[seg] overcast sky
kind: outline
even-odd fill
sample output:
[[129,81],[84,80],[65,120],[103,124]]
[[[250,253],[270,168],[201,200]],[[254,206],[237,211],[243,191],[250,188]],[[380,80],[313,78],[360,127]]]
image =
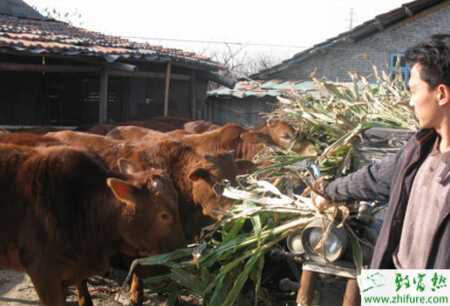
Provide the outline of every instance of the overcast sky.
[[[351,9],[353,9],[353,25],[359,24],[380,14],[396,8],[410,1],[398,0],[323,0],[305,1],[295,0],[257,1],[229,0],[225,1],[201,0],[166,0],[162,1],[134,0],[119,1],[103,0],[25,0],[28,4],[41,8],[55,8],[63,12],[79,11],[83,27],[104,33],[124,36],[192,40],[241,42],[245,44],[289,45],[294,47],[277,47],[246,45],[245,50],[249,54],[269,53],[281,59],[285,59],[304,49],[349,29]],[[177,47],[198,52],[208,52],[225,46],[211,43],[198,43],[176,42],[164,40],[149,40],[150,43],[171,47]],[[231,45],[234,49],[240,46]]]

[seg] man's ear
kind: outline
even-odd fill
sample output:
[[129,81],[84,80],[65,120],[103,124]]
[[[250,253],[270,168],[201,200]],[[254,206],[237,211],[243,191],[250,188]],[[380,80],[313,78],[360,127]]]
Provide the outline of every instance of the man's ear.
[[450,87],[444,84],[439,84],[436,88],[436,93],[439,107],[440,106],[450,105]]
[[117,162],[117,165],[120,172],[124,174],[128,174],[130,175],[139,171],[138,167],[129,160],[124,158],[120,158]]
[[113,194],[115,197],[117,199],[122,203],[126,205],[129,209],[135,208],[135,199],[133,193],[135,187],[131,184],[123,180],[115,178],[109,178],[108,177],[107,182],[108,187],[112,190]]
[[191,181],[196,181],[200,179],[202,179],[209,180],[210,176],[210,174],[208,170],[203,168],[197,168],[190,172],[188,176]]

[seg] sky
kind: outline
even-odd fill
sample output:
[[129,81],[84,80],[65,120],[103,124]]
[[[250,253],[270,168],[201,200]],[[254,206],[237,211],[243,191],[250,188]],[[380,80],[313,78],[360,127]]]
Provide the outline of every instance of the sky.
[[[312,1],[290,0],[258,0],[229,0],[225,1],[203,0],[166,0],[162,1],[134,0],[25,0],[28,4],[40,8],[54,8],[62,12],[79,13],[82,18],[75,18],[76,22],[81,22],[84,28],[109,34],[123,36],[136,39],[146,37],[149,43],[198,52],[208,55],[219,50],[230,50],[251,56],[268,55],[281,60],[286,59],[305,49],[348,30],[352,21],[354,26],[411,1],[397,0],[316,0]],[[203,41],[208,41],[203,43],[172,41],[172,39]],[[210,41],[237,42],[243,44],[215,44]]]

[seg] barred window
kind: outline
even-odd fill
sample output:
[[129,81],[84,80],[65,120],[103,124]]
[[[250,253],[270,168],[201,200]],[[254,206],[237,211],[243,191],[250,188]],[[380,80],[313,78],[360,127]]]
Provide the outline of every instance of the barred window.
[[392,77],[399,73],[402,75],[403,80],[408,81],[410,77],[410,68],[408,64],[406,62],[403,53],[392,53],[390,54],[389,63],[389,75]]

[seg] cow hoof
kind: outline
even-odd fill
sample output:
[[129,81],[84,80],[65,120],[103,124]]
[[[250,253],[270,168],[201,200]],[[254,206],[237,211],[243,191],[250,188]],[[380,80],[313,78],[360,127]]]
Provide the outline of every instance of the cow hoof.
[[131,298],[130,301],[129,305],[132,306],[142,306],[143,304],[143,300],[141,299],[135,299]]

